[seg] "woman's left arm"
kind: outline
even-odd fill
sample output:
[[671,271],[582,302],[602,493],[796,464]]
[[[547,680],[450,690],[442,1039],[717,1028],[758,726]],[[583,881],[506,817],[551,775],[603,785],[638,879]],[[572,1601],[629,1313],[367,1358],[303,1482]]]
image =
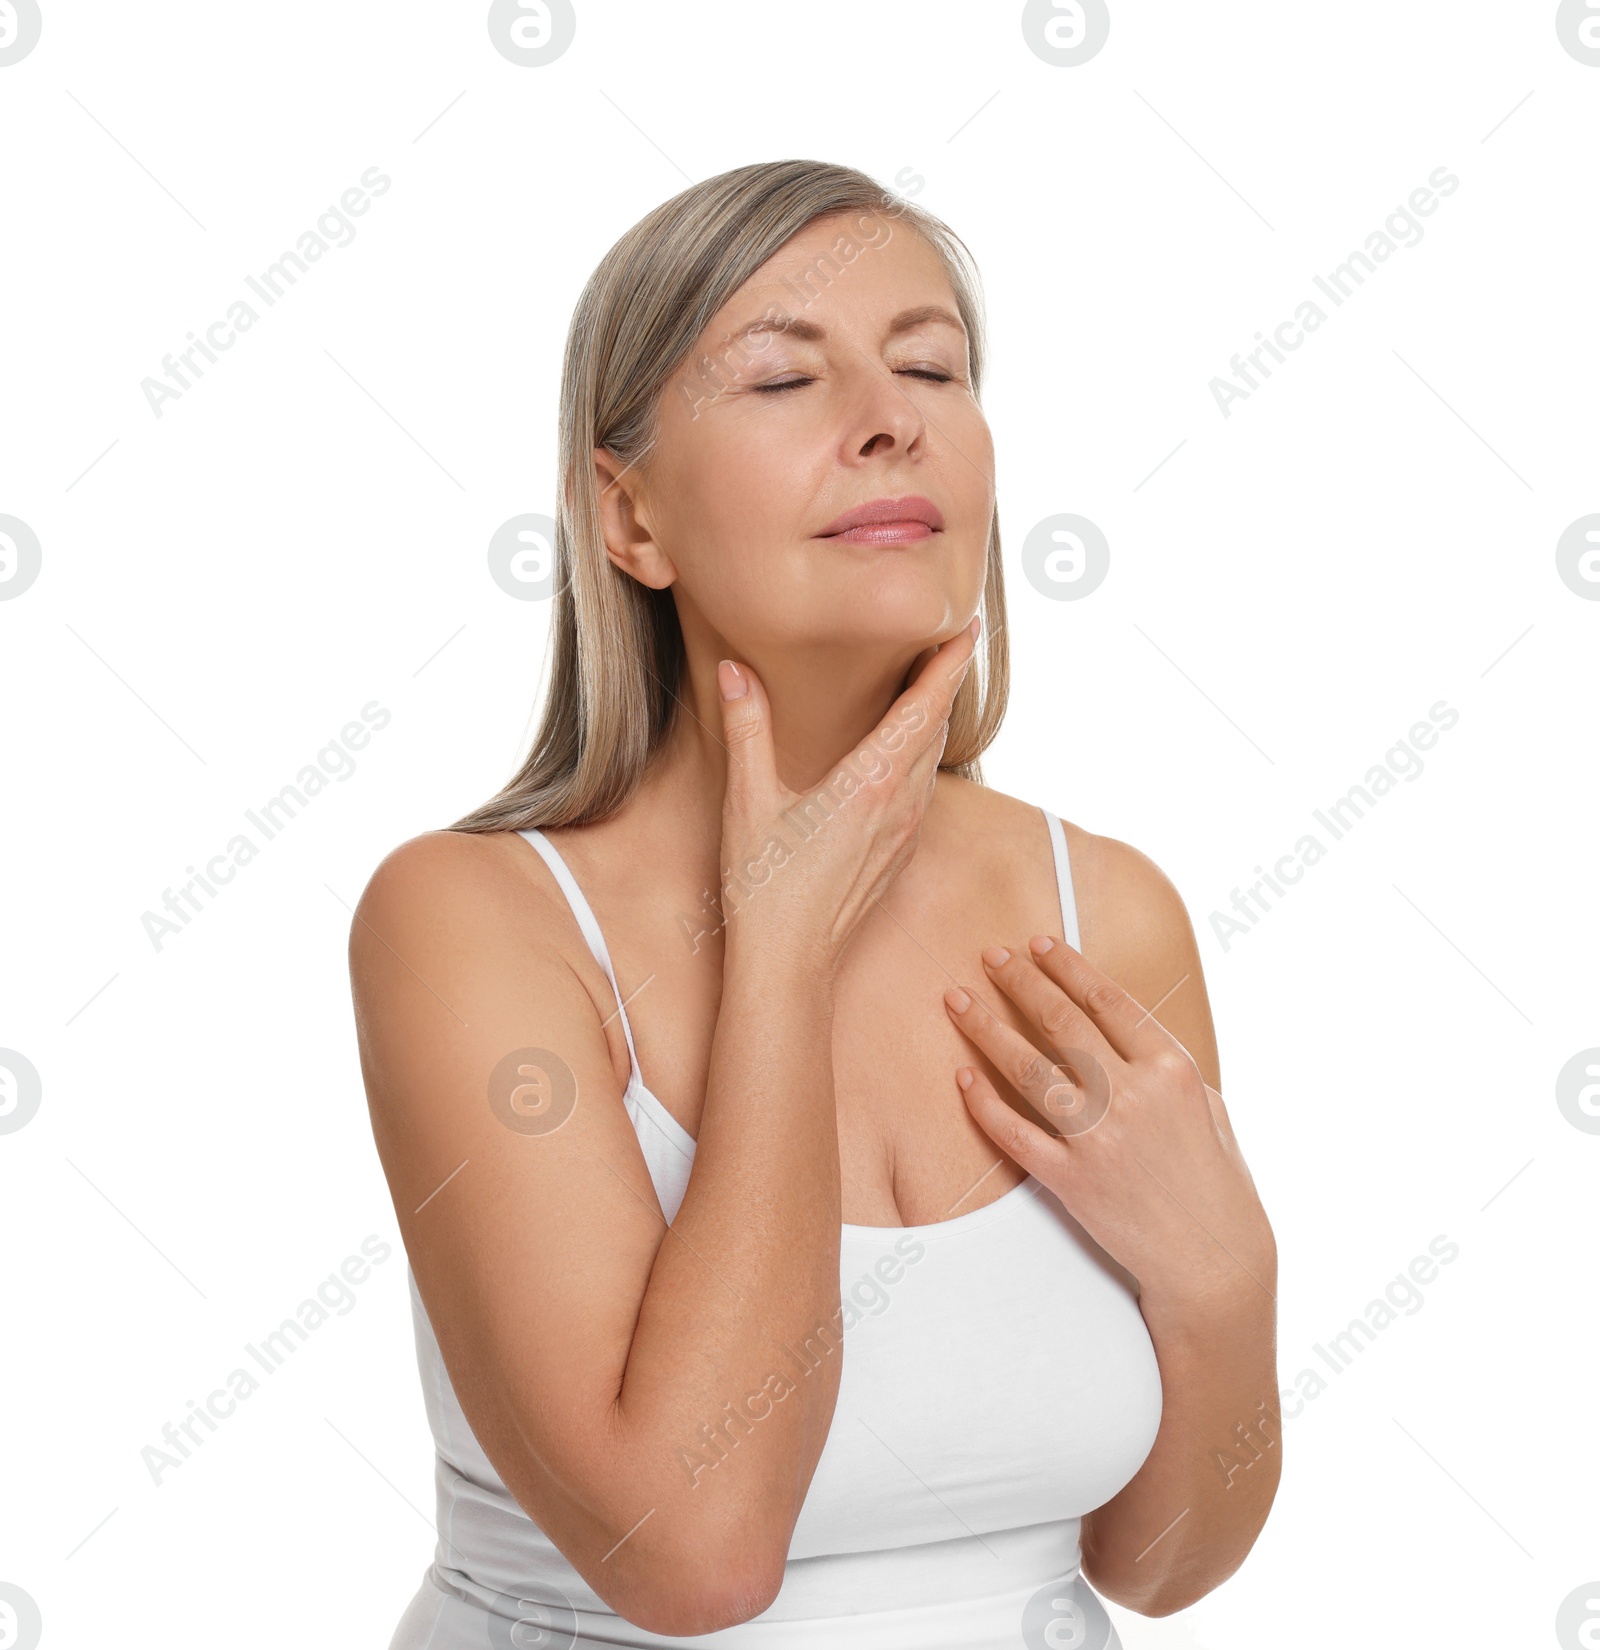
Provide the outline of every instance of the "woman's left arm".
[[1254,1287],[1198,1309],[1181,1304],[1169,1313],[1141,1294],[1141,1305],[1157,1355],[1163,1388],[1162,1418],[1154,1447],[1136,1475],[1114,1498],[1082,1519],[1082,1573],[1102,1594],[1143,1615],[1164,1616],[1188,1607],[1225,1581],[1243,1562],[1263,1526],[1277,1490],[1281,1467],[1279,1403],[1275,1364],[1275,1309],[1273,1300]]
[[1032,1043],[998,1019],[975,991],[963,1010],[947,997],[953,1020],[1049,1127],[1041,1129],[1003,1099],[982,1069],[958,1073],[970,1112],[1000,1148],[1054,1192],[1094,1240],[1133,1275],[1160,1369],[1163,1397],[1158,1437],[1136,1475],[1115,1497],[1082,1519],[1083,1574],[1105,1596],[1144,1615],[1167,1615],[1194,1603],[1235,1572],[1259,1535],[1277,1490],[1281,1453],[1275,1335],[1277,1247],[1220,1096],[1216,1043],[1192,926],[1175,887],[1144,854],[1110,839],[1092,837],[1083,938],[1106,966],[1104,972],[1062,941],[1035,940],[1022,955],[985,952],[984,972],[1020,1009],[1037,1035]]

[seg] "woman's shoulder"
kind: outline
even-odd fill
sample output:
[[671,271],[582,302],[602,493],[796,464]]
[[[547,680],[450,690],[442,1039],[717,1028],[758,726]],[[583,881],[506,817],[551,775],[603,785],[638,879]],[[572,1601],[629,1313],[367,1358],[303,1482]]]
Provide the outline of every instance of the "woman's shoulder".
[[[1146,1007],[1186,1047],[1211,1087],[1220,1088],[1220,1066],[1214,1024],[1193,924],[1175,883],[1151,856],[1124,840],[1092,832],[1062,817],[1080,931],[1079,951],[1098,971],[1109,976]],[[963,821],[963,832],[977,841],[987,829],[1004,854],[1016,856],[1036,853],[1041,807],[949,775],[956,783],[948,791],[949,811]]]
[[450,947],[469,937],[475,946],[496,942],[528,944],[565,953],[581,938],[560,888],[539,854],[514,831],[478,832],[441,829],[414,836],[389,851],[373,870],[354,912],[350,940],[352,956],[374,945],[401,948],[404,943],[429,951]]
[[1029,802],[952,774],[941,774],[940,783],[954,830],[967,844],[990,844],[995,874],[1003,874],[1003,866],[1028,865],[1037,857],[1045,828],[1042,813],[1054,813],[1061,821],[1084,955],[1133,990],[1129,975],[1157,977],[1192,959],[1198,967],[1193,928],[1184,902],[1173,880],[1151,856],[1128,841],[1089,830],[1047,803]]
[[515,831],[475,832],[444,829],[411,837],[389,852],[373,871],[353,914],[349,938],[349,966],[359,1022],[441,1015],[463,1032],[476,1015],[489,1022],[511,1002],[541,1002],[548,1017],[568,1015],[572,1024],[592,1025],[613,1069],[628,1070],[625,1040],[604,1025],[611,999],[607,980],[562,889],[540,854]]

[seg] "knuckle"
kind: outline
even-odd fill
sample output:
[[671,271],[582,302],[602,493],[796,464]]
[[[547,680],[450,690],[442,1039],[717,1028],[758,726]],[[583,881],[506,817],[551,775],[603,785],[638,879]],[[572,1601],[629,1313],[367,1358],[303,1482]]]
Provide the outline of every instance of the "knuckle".
[[1021,1123],[1013,1122],[1000,1128],[998,1144],[1009,1156],[1020,1161],[1029,1147]]
[[1192,1085],[1198,1088],[1204,1086],[1193,1081],[1198,1078],[1198,1071],[1189,1055],[1181,1049],[1167,1049],[1158,1052],[1153,1058],[1154,1071],[1160,1081],[1174,1088],[1181,1088]]
[[725,740],[730,746],[748,741],[756,736],[761,730],[762,720],[759,711],[751,709],[725,718],[724,725]]
[[1092,1011],[1105,1012],[1115,1009],[1125,1000],[1126,992],[1112,980],[1101,978],[1087,985],[1084,994],[1085,1003]]
[[1018,1087],[1026,1091],[1044,1089],[1054,1080],[1055,1068],[1043,1055],[1036,1052],[1031,1055],[1021,1057],[1015,1069]]
[[1076,1031],[1076,1019],[1072,1011],[1065,1005],[1058,1003],[1051,1003],[1044,1008],[1040,1017],[1041,1026],[1047,1038],[1053,1043],[1065,1043]]

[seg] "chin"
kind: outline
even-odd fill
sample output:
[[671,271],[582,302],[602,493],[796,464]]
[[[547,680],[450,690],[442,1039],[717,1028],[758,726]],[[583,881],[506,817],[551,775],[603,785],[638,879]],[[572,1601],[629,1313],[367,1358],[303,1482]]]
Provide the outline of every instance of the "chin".
[[976,601],[925,579],[876,578],[838,589],[837,599],[819,616],[819,628],[832,639],[889,650],[930,646],[953,633],[976,606]]

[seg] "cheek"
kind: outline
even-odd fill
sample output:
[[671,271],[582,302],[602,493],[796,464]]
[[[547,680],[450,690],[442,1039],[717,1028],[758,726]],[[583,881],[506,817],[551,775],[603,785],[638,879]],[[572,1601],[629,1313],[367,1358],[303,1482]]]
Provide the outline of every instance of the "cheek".
[[985,540],[994,506],[994,447],[990,429],[981,412],[972,406],[963,417],[950,419],[945,425],[946,440],[950,450],[947,477],[952,497],[958,504],[963,522]]
[[725,424],[702,440],[676,444],[669,473],[659,470],[654,529],[689,594],[714,623],[729,620],[770,598],[772,583],[804,517],[806,492],[795,480],[795,460],[767,440],[758,440]]
[[962,400],[959,411],[945,426],[950,432],[952,441],[959,444],[965,455],[976,461],[980,459],[987,460],[982,466],[985,476],[992,475],[993,439],[986,417],[978,405],[968,397]]
[[696,449],[685,471],[684,503],[692,506],[695,529],[723,540],[735,539],[751,547],[794,539],[820,484],[809,445],[802,439],[775,439],[771,429],[743,428],[731,419]]

